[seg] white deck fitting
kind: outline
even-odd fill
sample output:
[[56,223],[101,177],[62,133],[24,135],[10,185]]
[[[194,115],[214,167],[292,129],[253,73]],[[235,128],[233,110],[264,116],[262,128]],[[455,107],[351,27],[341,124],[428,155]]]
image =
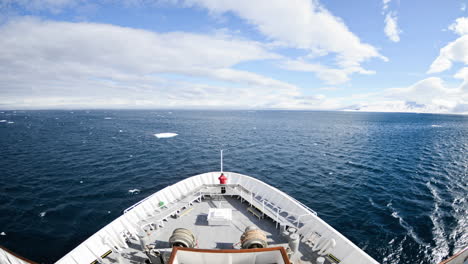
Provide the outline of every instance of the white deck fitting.
[[[281,238],[279,231],[282,226],[293,226],[298,228],[297,233],[302,236],[299,251],[300,262],[293,258],[294,263],[315,263],[316,256],[305,243],[310,237],[320,237],[328,240],[333,239],[337,245],[329,252],[344,264],[371,264],[378,263],[363,251],[317,216],[315,212],[288,195],[269,185],[252,177],[235,173],[223,172],[229,179],[226,197],[220,199],[225,201],[225,208],[232,208],[232,224],[225,226],[211,226],[199,224],[207,221],[206,216],[210,208],[218,207],[215,201],[201,199],[204,195],[213,194],[219,194],[220,189],[218,183],[219,172],[211,172],[191,177],[163,189],[127,209],[124,214],[100,230],[62,258],[55,263],[62,264],[88,264],[97,261],[103,263],[117,263],[118,259],[122,263],[143,263],[145,256],[136,240],[130,239],[128,244],[125,237],[144,233],[151,228],[157,228],[145,238],[147,243],[155,241],[157,247],[168,247],[167,241],[173,230],[179,227],[184,227],[193,231],[199,242],[199,248],[221,248],[232,247],[233,241],[238,241],[245,227],[253,223],[266,232],[271,244],[276,245],[286,242]],[[270,219],[260,219],[247,211],[250,204]],[[179,214],[180,218],[174,219],[170,216]],[[111,251],[113,252],[106,257],[101,257]],[[164,202],[164,206],[160,206],[160,202]],[[240,200],[247,201],[241,204]]]

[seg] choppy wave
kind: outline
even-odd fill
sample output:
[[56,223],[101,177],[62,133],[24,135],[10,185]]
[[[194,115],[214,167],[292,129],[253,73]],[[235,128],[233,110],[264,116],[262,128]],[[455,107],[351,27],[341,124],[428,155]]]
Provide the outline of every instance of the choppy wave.
[[434,186],[432,186],[430,182],[427,182],[426,185],[432,194],[434,201],[434,208],[430,216],[431,222],[432,220],[433,227],[432,231],[434,239],[435,247],[432,252],[433,252],[433,259],[434,263],[439,263],[445,257],[450,253],[448,244],[447,237],[442,219],[443,215],[440,209],[440,205],[443,201],[437,192]]
[[[398,244],[396,248],[388,255],[383,258],[382,260],[382,264],[396,264],[400,263],[400,260],[404,250],[404,244],[406,241],[406,235]],[[388,244],[389,246],[393,248],[394,246],[395,238],[393,238]]]
[[[451,205],[453,209],[453,214],[455,218],[456,224],[452,231],[449,235],[450,240],[454,242],[454,248],[452,252],[453,254],[465,248],[468,244],[468,200],[467,196],[462,193],[459,196],[455,197]],[[465,187],[468,185],[465,182]]]
[[410,225],[400,216],[398,211],[393,207],[392,202],[387,203],[387,207],[392,211],[391,216],[397,219],[401,227],[402,227],[406,230],[408,235],[416,242],[420,245],[427,247],[430,245],[421,240],[415,232],[413,227]]

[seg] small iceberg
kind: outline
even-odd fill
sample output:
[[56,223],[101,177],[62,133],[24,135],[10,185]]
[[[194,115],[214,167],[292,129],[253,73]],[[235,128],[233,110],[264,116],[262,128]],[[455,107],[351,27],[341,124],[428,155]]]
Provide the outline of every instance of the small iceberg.
[[169,138],[174,137],[178,135],[177,133],[157,133],[159,134],[154,134],[155,137],[160,138]]
[[139,194],[140,192],[140,190],[135,188],[136,189],[132,189],[128,191],[130,194]]
[[0,235],[2,236],[6,236],[6,233],[5,232],[1,232]]

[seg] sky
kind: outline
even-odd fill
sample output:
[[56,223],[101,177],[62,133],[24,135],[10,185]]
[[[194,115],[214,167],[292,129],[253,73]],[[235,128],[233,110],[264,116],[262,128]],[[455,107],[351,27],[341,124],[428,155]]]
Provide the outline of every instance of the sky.
[[468,113],[468,0],[262,0],[0,0],[0,109],[143,109],[164,108],[179,109],[270,109],[329,110],[440,113]]

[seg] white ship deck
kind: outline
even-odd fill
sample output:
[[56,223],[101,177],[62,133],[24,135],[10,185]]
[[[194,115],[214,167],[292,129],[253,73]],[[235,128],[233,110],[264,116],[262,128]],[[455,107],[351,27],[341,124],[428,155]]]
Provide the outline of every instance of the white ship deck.
[[[225,194],[221,196],[218,181],[219,171],[193,176],[161,190],[127,209],[124,214],[100,230],[62,258],[56,264],[70,264],[111,263],[130,264],[145,263],[148,258],[142,248],[149,246],[161,253],[161,258],[153,259],[153,263],[168,263],[171,251],[169,238],[176,227],[190,229],[197,240],[196,248],[205,249],[240,249],[240,239],[246,227],[254,225],[266,233],[268,247],[284,247],[292,263],[315,263],[320,253],[325,259],[325,264],[338,263],[352,263],[373,264],[377,262],[317,216],[315,212],[288,195],[265,183],[249,176],[233,173],[225,173],[229,180]],[[221,224],[208,221],[208,212],[215,208],[225,208],[230,214]],[[289,248],[288,239],[282,232],[289,228],[295,228],[300,241],[298,249],[295,253]],[[210,256],[204,256],[179,263],[214,263],[207,260]],[[239,257],[228,256],[227,263],[245,263],[233,261]],[[260,263],[258,259],[249,263]],[[180,255],[191,255],[185,252]]]
[[[247,226],[256,226],[266,233],[269,247],[281,246],[287,248],[288,246],[288,239],[282,236],[274,221],[267,217],[263,218],[259,218],[249,211],[250,204],[246,201],[241,202],[239,196],[230,196],[212,195],[206,197],[199,202],[196,202],[191,206],[180,212],[181,217],[175,218],[169,217],[167,222],[164,220],[164,227],[160,227],[147,233],[146,242],[154,243],[156,247],[162,249],[161,251],[169,251],[170,246],[168,242],[173,230],[177,228],[187,228],[193,232],[198,242],[198,248],[209,249],[231,249],[239,247],[240,238]],[[104,258],[104,263],[117,263],[120,257],[120,263],[143,263],[147,256],[141,251],[139,241],[135,239],[131,239],[129,243],[130,247],[121,252],[123,254],[113,253]],[[207,217],[210,208],[226,208],[232,210],[232,221],[226,225],[209,225]],[[318,256],[317,253],[312,251],[310,246],[301,243],[298,253],[293,255],[290,259],[293,263],[314,263]],[[333,263],[328,260],[324,263]]]

